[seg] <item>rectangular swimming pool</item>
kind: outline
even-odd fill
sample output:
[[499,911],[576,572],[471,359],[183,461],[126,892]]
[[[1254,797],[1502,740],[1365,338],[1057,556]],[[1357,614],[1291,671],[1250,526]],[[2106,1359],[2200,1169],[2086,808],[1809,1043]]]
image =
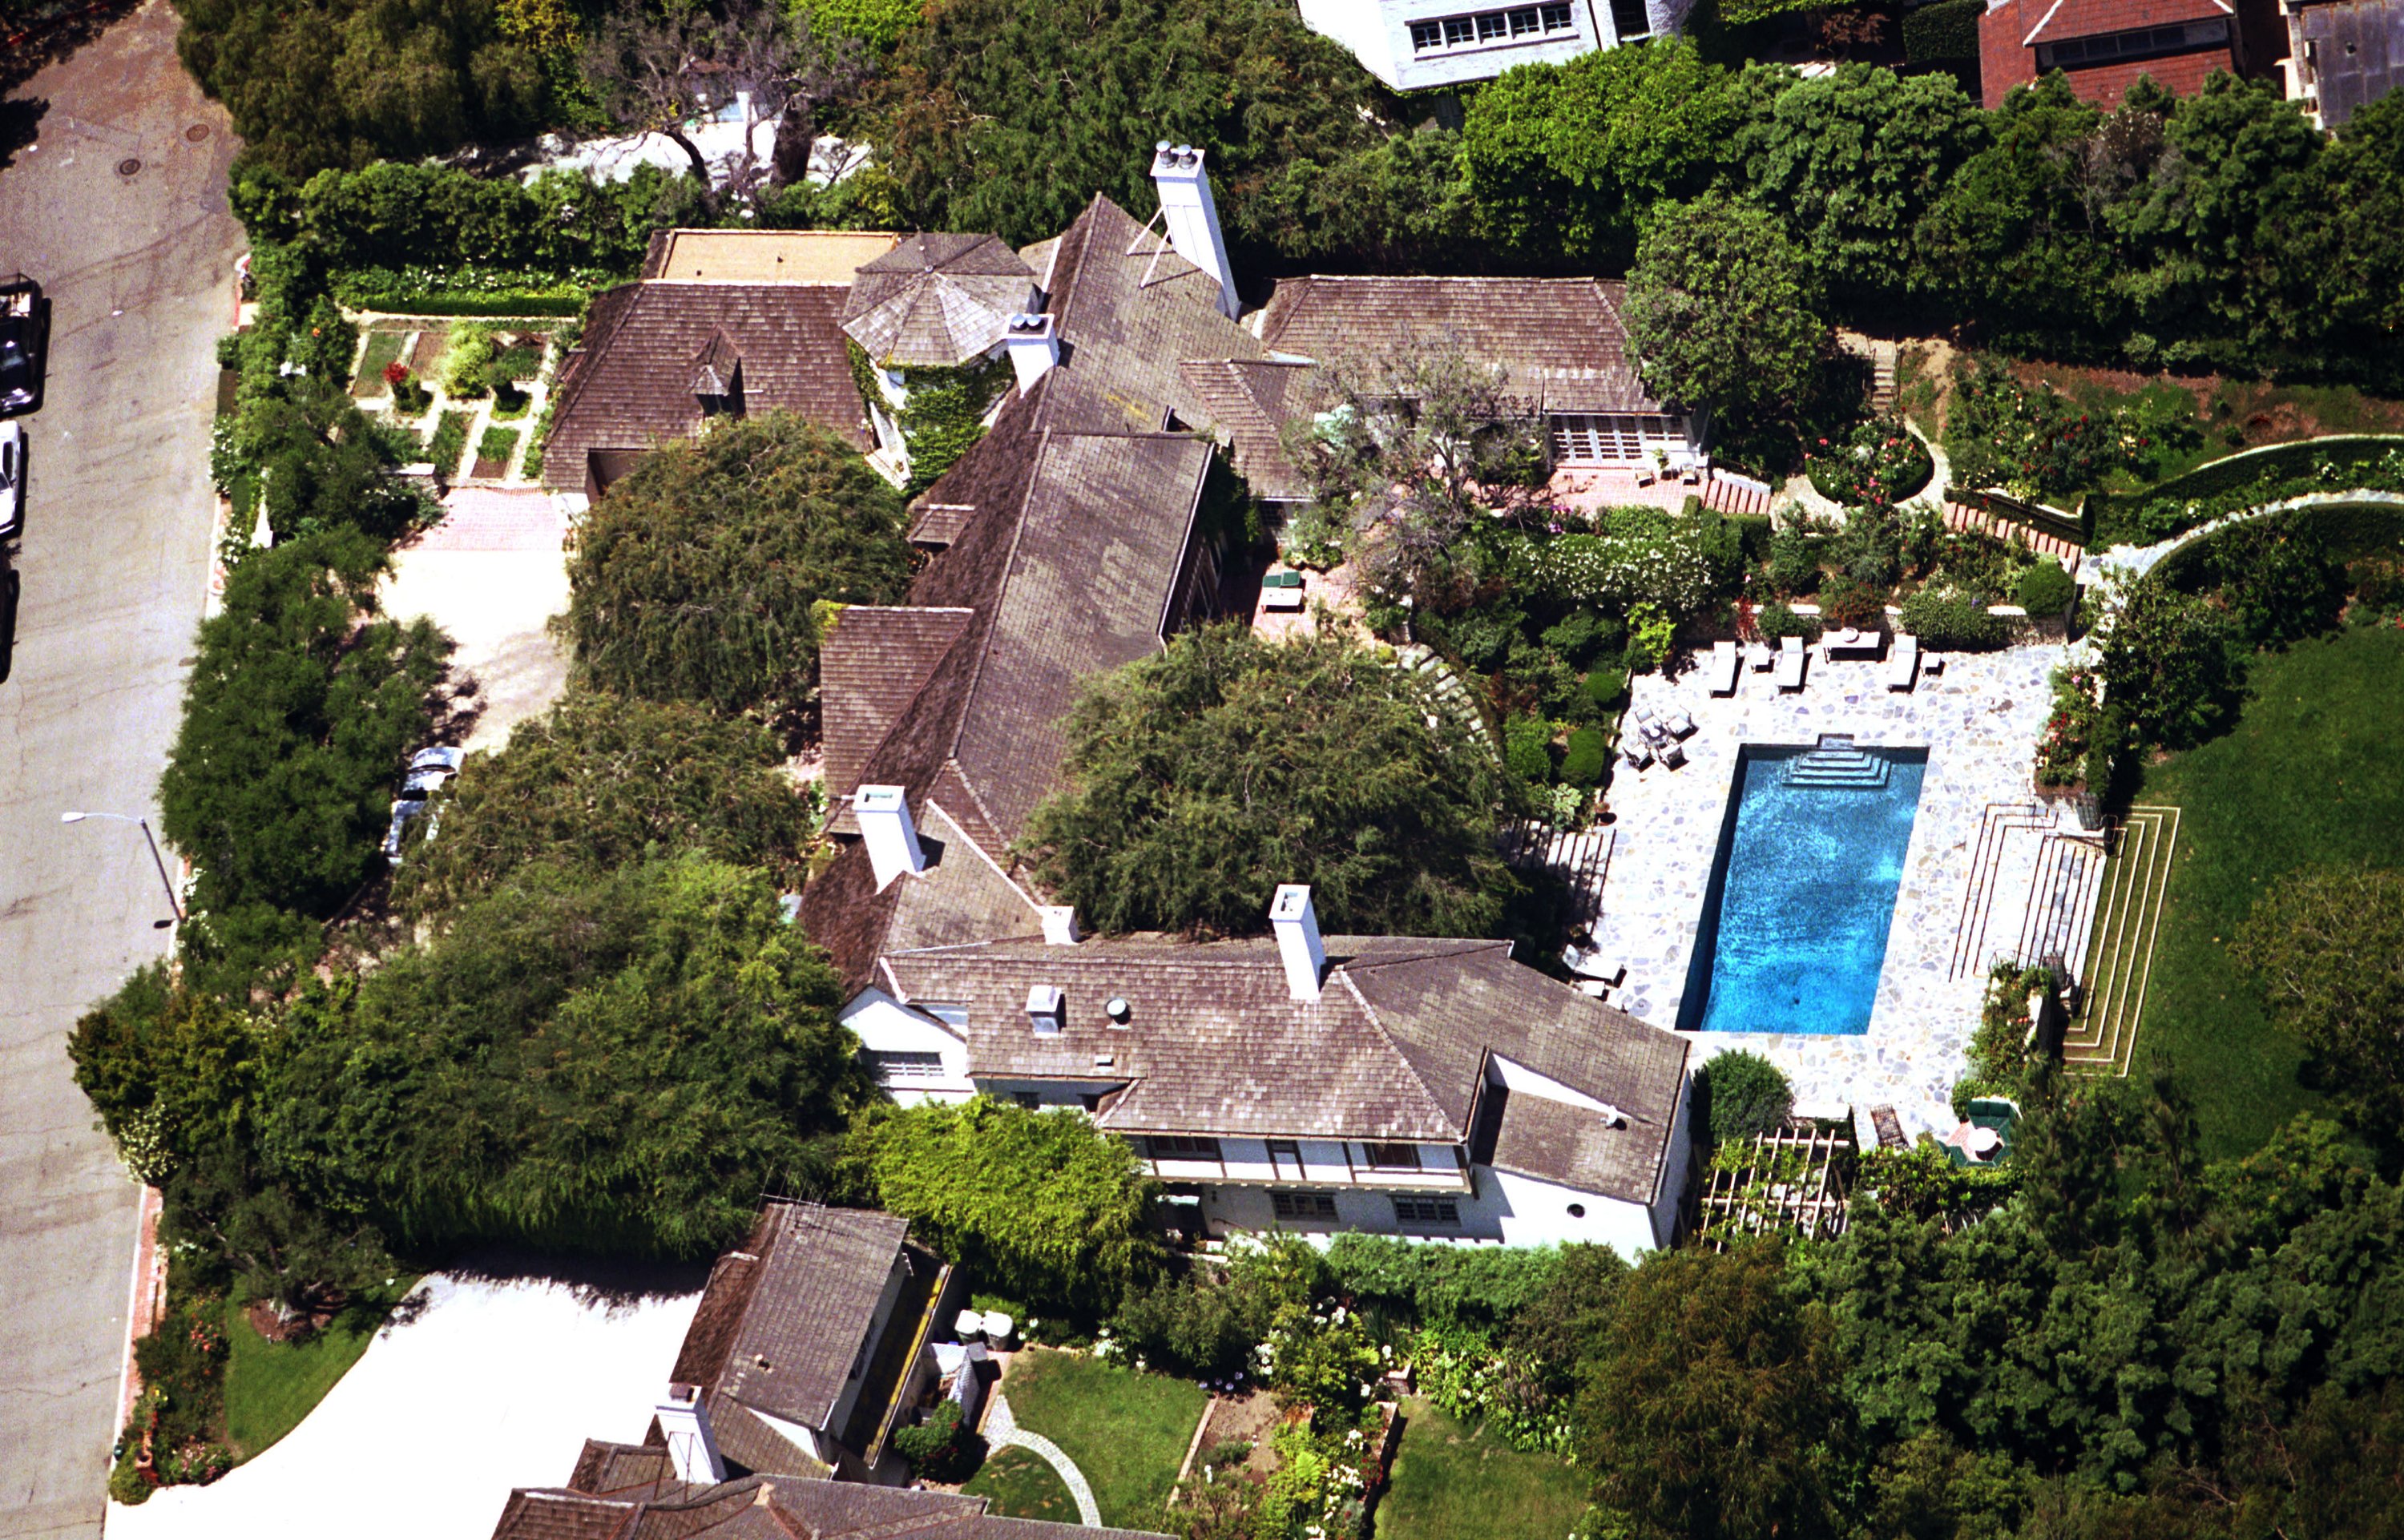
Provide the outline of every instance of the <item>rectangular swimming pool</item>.
[[1826,737],[1817,746],[1742,745],[1680,1011],[1681,1029],[1853,1035],[1867,1030],[1927,760],[1925,749],[1855,748],[1847,738]]

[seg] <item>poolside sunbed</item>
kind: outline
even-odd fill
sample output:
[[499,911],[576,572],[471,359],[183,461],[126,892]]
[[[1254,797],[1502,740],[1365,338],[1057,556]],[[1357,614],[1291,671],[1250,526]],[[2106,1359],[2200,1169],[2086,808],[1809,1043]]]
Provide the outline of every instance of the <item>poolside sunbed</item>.
[[1773,666],[1779,654],[1764,643],[1756,641],[1749,646],[1747,652],[1748,665],[1754,672],[1768,672]]
[[1733,694],[1737,685],[1739,669],[1739,646],[1734,640],[1724,640],[1713,643],[1712,659],[1705,672],[1710,693],[1714,695]]
[[1782,638],[1774,679],[1775,686],[1782,691],[1799,691],[1804,684],[1807,652],[1800,637],[1789,636]]
[[1918,638],[1911,634],[1897,632],[1894,637],[1888,663],[1885,683],[1889,691],[1909,692],[1913,687],[1920,660]]

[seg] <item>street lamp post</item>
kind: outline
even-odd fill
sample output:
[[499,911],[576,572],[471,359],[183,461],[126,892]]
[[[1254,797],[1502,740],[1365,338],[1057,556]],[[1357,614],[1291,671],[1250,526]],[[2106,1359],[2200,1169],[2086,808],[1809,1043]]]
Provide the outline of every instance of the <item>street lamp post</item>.
[[186,917],[179,899],[165,866],[162,855],[146,818],[103,812],[67,811],[61,814],[62,824],[74,824],[89,819],[98,819],[136,824],[144,834],[175,917],[173,922],[161,922],[157,928],[163,928],[167,923],[180,923]]

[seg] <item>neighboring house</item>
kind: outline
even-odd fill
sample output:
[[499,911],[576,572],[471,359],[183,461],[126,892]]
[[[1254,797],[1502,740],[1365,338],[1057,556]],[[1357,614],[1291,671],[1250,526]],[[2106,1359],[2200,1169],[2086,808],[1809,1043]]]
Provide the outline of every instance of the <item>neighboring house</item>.
[[671,1396],[659,1409],[655,1430],[696,1480],[752,1473],[873,1478],[898,1477],[898,1456],[888,1459],[885,1443],[900,1410],[915,1403],[937,1373],[929,1337],[944,1306],[954,1304],[951,1269],[907,1240],[907,1222],[887,1213],[775,1200],[766,1206],[745,1245],[719,1258],[670,1376]]
[[1518,5],[1465,4],[1461,0],[1301,0],[1301,17],[1311,29],[1341,44],[1384,84],[1397,91],[1446,87],[1487,80],[1512,67],[1531,63],[1562,63],[1592,50],[1678,30],[1690,6],[1686,0],[1572,0]]
[[779,410],[801,413],[866,452],[878,442],[854,379],[841,322],[858,267],[893,250],[901,237],[869,232],[678,231],[655,234],[640,279],[595,296],[580,345],[567,356],[555,389],[544,457],[543,483],[557,491],[596,498],[643,454],[665,441],[692,438],[711,417]]
[[1995,109],[2012,87],[2030,84],[2045,75],[2060,69],[2079,97],[2108,108],[2118,105],[2130,86],[2144,76],[2174,93],[2193,94],[2213,72],[2242,73],[2243,62],[2237,13],[2226,0],[2002,0],[1991,4],[1979,19],[1980,66],[1984,105]]
[[587,1441],[565,1487],[518,1490],[510,1494],[491,1540],[1162,1540],[1137,1532],[994,1516],[985,1497],[913,1488],[902,1489],[763,1475],[717,1481],[687,1480],[662,1447]]
[[1432,343],[1454,343],[1475,359],[1502,369],[1505,389],[1530,414],[1542,418],[1553,464],[1575,468],[1702,463],[1706,415],[1660,401],[1645,391],[1637,376],[1621,315],[1625,284],[1593,279],[1310,276],[1279,281],[1265,309],[1253,320],[1264,343],[1280,357],[1372,357]]
[[2404,0],[2285,0],[2283,7],[2290,53],[2283,63],[2287,99],[2302,103],[2316,125],[2332,132],[2342,129],[2355,112],[2404,85]]

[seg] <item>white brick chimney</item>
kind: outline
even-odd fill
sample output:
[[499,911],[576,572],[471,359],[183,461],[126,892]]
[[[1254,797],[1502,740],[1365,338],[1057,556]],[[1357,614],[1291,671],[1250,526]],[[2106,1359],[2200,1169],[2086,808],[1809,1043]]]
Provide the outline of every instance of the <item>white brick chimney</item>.
[[1081,941],[1075,908],[1071,905],[1043,905],[1040,909],[1043,938],[1047,945],[1072,945]]
[[715,1442],[709,1418],[697,1386],[672,1382],[665,1399],[655,1407],[655,1415],[666,1442],[668,1454],[680,1480],[693,1484],[714,1484],[726,1480],[725,1465]]
[[1162,207],[1169,241],[1177,254],[1218,281],[1220,287],[1218,308],[1230,319],[1237,318],[1238,302],[1202,149],[1161,141],[1157,146],[1152,172]]
[[923,873],[927,866],[907,803],[905,788],[897,786],[860,786],[854,795],[854,812],[868,850],[878,892],[883,890],[901,875]]
[[1308,886],[1289,884],[1277,889],[1269,913],[1293,1000],[1315,1002],[1320,997],[1325,957]]
[[1065,993],[1056,986],[1039,985],[1028,987],[1025,1007],[1032,1030],[1038,1035],[1057,1035],[1062,1029],[1065,1019]]
[[1060,351],[1053,316],[1048,314],[1021,314],[1012,315],[1006,324],[1005,343],[1022,396],[1028,391],[1058,362]]

